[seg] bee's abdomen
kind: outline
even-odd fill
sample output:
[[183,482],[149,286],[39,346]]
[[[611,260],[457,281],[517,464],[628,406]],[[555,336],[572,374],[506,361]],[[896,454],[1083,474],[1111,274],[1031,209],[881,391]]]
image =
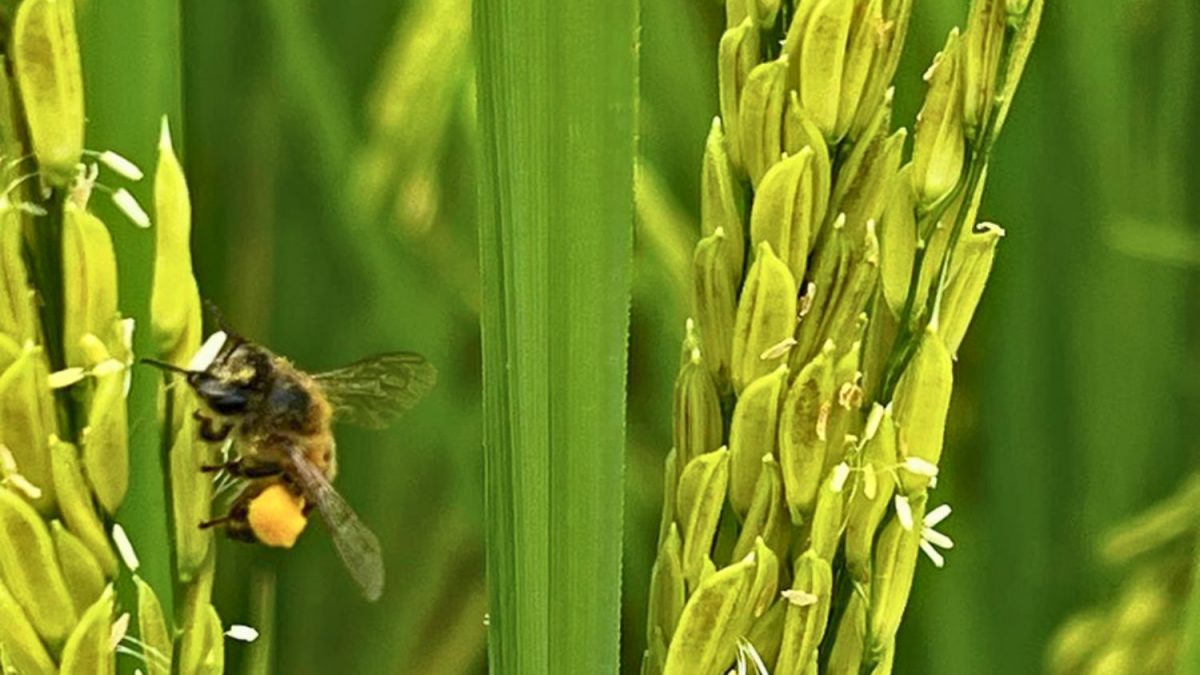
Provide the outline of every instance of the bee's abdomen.
[[305,441],[304,453],[308,461],[323,472],[329,480],[333,480],[336,475],[337,468],[336,463],[336,451],[334,439],[332,434],[321,434],[308,437]]

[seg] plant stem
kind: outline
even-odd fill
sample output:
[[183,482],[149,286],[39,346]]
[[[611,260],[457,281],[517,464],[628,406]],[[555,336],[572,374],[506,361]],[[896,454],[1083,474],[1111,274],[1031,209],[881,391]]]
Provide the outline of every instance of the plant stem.
[[491,670],[499,675],[585,672],[616,673],[618,661],[626,352],[632,231],[636,77],[637,0],[587,0],[567,5],[551,0],[517,3],[483,0],[475,5],[475,29],[479,40],[478,99],[482,146],[480,209],[483,310],[485,449]]
[[893,344],[893,350],[877,401],[885,404],[890,401],[901,376],[915,352],[921,335],[931,319],[947,276],[954,249],[965,225],[964,220],[971,209],[971,202],[990,158],[992,127],[989,123],[986,133],[990,135],[981,148],[972,148],[966,157],[967,175],[951,193],[921,221],[930,223],[929,228],[919,228],[927,244],[938,222],[952,203],[961,195],[965,198],[955,213],[946,249],[940,262],[938,273],[928,293],[925,308],[920,312],[914,307],[928,246],[918,248],[915,255],[908,295],[900,319],[899,332]]
[[258,638],[251,647],[241,670],[246,675],[270,675],[274,669],[273,653],[275,640],[275,616],[277,585],[277,578],[275,570],[269,567],[255,569],[251,577],[250,591],[252,595],[250,605],[252,624],[259,632]]

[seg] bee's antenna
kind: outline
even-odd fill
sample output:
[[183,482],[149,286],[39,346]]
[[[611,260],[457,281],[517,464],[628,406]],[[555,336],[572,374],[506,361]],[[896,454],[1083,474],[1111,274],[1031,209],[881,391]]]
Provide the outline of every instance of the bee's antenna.
[[212,320],[220,330],[228,334],[232,334],[222,313],[214,301],[208,299],[204,299],[203,303],[206,310]]
[[211,299],[204,299],[203,303],[206,310],[212,320],[218,329],[227,335],[227,344],[231,350],[235,346],[245,342],[244,338],[230,328],[223,315],[217,305]]
[[137,360],[141,363],[155,367],[165,371],[179,373],[189,375],[193,373],[193,371],[179,367],[173,364],[150,358],[143,357]]

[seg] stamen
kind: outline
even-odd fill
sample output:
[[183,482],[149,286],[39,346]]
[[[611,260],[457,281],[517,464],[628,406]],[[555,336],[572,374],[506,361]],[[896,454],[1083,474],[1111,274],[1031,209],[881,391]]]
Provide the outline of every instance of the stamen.
[[0,484],[4,484],[16,489],[31,499],[37,500],[42,497],[43,491],[19,473],[19,468],[11,451],[0,442]]
[[131,615],[127,612],[120,615],[112,624],[110,634],[110,648],[115,650],[120,643],[125,639],[131,619]]
[[931,544],[927,540],[922,539],[919,544],[920,548],[937,568],[941,568],[944,567],[945,559],[943,555]]
[[259,631],[251,626],[240,624],[232,624],[225,633],[226,637],[243,642],[251,643],[257,640],[259,636]]
[[34,158],[34,153],[28,153],[12,159],[4,163],[3,170],[6,172],[13,170],[22,164]]
[[14,205],[18,211],[37,217],[43,217],[49,214],[44,208],[29,202],[20,202]]
[[863,495],[869,500],[874,500],[877,495],[877,491],[878,485],[876,473],[872,467],[869,466],[864,469],[863,478],[864,479],[863,486],[864,490]]
[[902,527],[908,531],[912,531],[914,524],[913,515],[909,501],[904,495],[896,495],[894,499],[894,504],[897,517]]
[[835,466],[830,484],[831,490],[835,493],[839,493],[843,490],[851,471],[849,465],[843,462]]
[[115,152],[110,150],[99,153],[92,151],[85,151],[85,154],[92,154],[96,155],[99,161],[112,171],[125,178],[134,182],[139,181],[144,177],[142,170],[131,161]]
[[31,499],[36,500],[41,499],[43,494],[42,490],[19,473],[16,473],[6,476],[3,482],[16,489],[24,494]]
[[144,229],[150,227],[151,223],[149,216],[133,196],[125,188],[121,188],[112,193],[112,201],[117,208],[136,226]]
[[925,527],[922,531],[922,538],[928,541],[932,544],[943,549],[951,549],[955,546],[953,540],[948,536],[929,527]]
[[755,647],[750,642],[743,639],[745,644],[746,650],[755,666],[756,670],[759,675],[768,675],[768,670],[760,655]]
[[170,658],[162,652],[153,646],[132,635],[126,635],[122,642],[131,644],[142,651],[143,661],[149,665],[149,661],[153,660],[167,667],[170,667]]
[[904,468],[913,473],[927,477],[935,477],[938,473],[938,469],[937,465],[918,457],[907,457],[903,464]]
[[947,518],[953,510],[949,504],[941,504],[926,514],[923,520],[923,524],[928,527],[934,527]]
[[9,182],[2,194],[4,198],[7,198],[9,194],[31,179],[40,177],[40,172],[36,171],[21,175]]
[[123,561],[130,571],[137,571],[140,565],[140,562],[131,542],[122,526],[117,522],[112,529],[112,538]]
[[786,600],[793,605],[801,607],[813,605],[819,601],[819,597],[812,593],[801,590],[789,589],[781,592],[781,596]]
[[877,403],[872,406],[864,429],[863,438],[868,441],[872,439],[876,434],[886,411],[884,407]]
[[[116,653],[128,656],[148,666],[153,662],[161,668],[165,670],[169,669],[171,664],[170,660],[159,651],[131,637],[127,636],[123,641],[113,649]],[[126,646],[126,642],[138,645],[137,649]],[[134,672],[142,672],[139,668]]]
[[116,359],[110,358],[99,363],[92,368],[92,374],[97,377],[101,377],[119,372],[125,369],[125,364]]
[[764,351],[760,355],[760,360],[770,360],[779,358],[787,354],[798,342],[793,336],[788,336]]
[[218,331],[209,336],[190,361],[187,370],[200,372],[206,370],[212,363],[220,352],[228,337],[224,331]]
[[69,367],[49,374],[48,381],[51,391],[68,387],[84,379],[86,373],[85,369],[78,367]]

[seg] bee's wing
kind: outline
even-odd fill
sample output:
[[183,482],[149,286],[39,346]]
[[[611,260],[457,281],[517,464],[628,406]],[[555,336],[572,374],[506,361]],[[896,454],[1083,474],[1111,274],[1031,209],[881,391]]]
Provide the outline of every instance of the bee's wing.
[[423,356],[409,352],[394,352],[372,356],[344,367],[318,374],[313,376],[334,409],[335,418],[371,428],[382,428],[398,415],[414,406],[436,384],[436,370]]
[[295,476],[307,500],[314,504],[325,521],[338,553],[350,574],[359,586],[367,600],[374,602],[381,596],[385,577],[379,540],[358,517],[350,506],[336,491],[324,474],[310,463],[298,450],[291,449],[291,461],[295,468]]

